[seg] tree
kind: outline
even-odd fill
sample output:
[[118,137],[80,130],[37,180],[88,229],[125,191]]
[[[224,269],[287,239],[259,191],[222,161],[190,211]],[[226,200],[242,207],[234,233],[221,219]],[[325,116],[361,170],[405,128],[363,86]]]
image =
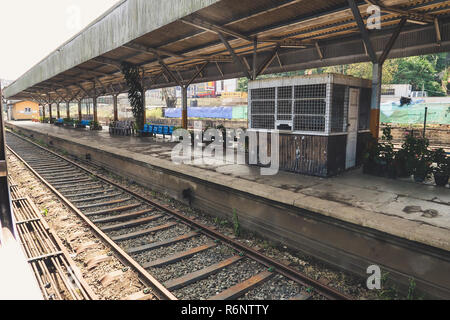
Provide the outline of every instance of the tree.
[[[367,62],[365,63],[359,63],[347,65],[339,66],[326,67],[321,70],[324,73],[339,73],[348,75],[360,78],[371,79],[373,74],[372,63]],[[383,84],[392,84],[394,74],[397,72],[398,68],[397,64],[395,60],[387,60],[383,66]]]
[[398,59],[398,71],[394,77],[394,83],[401,84],[411,84],[414,91],[419,91],[423,89],[428,92],[430,96],[444,96],[445,93],[441,86],[442,81],[439,77],[439,73],[436,67],[442,68],[442,65],[438,66],[438,62],[441,63],[439,57],[435,55],[429,55],[427,56],[417,56]]

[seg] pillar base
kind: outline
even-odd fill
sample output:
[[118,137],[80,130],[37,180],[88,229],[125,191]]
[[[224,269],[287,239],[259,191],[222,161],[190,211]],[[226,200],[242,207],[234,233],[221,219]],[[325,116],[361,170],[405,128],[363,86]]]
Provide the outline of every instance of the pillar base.
[[370,125],[370,130],[372,134],[372,135],[375,139],[379,139],[380,127],[380,109],[373,109],[371,110]]

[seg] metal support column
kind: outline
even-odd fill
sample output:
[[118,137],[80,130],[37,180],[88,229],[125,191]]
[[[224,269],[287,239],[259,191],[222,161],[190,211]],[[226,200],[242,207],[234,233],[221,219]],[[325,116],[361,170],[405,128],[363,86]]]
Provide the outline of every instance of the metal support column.
[[94,122],[97,122],[98,123],[97,105],[97,97],[93,97],[93,108]]
[[114,116],[114,121],[118,121],[119,120],[118,113],[118,96],[119,95],[115,94],[113,96],[113,100]]
[[370,129],[373,137],[377,139],[379,138],[380,126],[380,108],[381,98],[382,76],[382,70],[383,68],[382,64],[374,63],[373,66],[373,76],[372,89],[371,110]]
[[187,96],[188,86],[183,86],[181,87],[182,93],[182,127],[183,129],[187,129],[188,127],[188,108],[187,103],[188,105],[188,100]]
[[40,106],[42,107],[42,117],[45,118],[46,116],[46,114],[45,105]]
[[56,104],[57,110],[57,119],[60,119],[61,118],[60,113],[60,103],[58,103]]
[[82,103],[81,101],[82,100],[78,101],[78,120],[81,121],[82,121]]
[[68,102],[70,101],[66,102],[66,111],[67,119],[68,119],[72,118],[70,116],[70,102]]
[[142,123],[141,129],[142,128],[144,128],[144,126],[146,123],[146,91],[147,91],[144,87],[142,96],[143,104],[143,108],[142,121],[141,119]]
[[52,123],[52,118],[53,120],[52,113],[52,105],[53,104],[49,103],[49,111],[50,123]]

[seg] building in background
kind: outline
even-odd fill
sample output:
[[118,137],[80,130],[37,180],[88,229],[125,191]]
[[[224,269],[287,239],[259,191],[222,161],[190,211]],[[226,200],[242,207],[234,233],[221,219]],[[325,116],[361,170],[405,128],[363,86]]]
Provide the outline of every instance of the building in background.
[[8,118],[11,120],[21,121],[28,120],[39,120],[40,114],[39,104],[35,102],[29,101],[12,101],[8,103]]
[[385,97],[393,98],[410,97],[412,96],[412,85],[406,84],[388,84],[382,86],[382,96]]

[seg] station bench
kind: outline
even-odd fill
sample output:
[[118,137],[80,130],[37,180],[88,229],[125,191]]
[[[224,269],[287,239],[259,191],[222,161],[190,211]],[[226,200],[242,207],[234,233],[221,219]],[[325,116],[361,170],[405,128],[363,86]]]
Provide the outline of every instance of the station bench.
[[82,121],[76,124],[76,128],[87,128],[85,127],[90,126],[92,121],[88,120],[82,120]]
[[160,125],[144,124],[144,129],[140,131],[142,134],[151,136],[162,135],[164,139],[167,136],[172,136],[175,127],[171,126]]
[[109,128],[109,133],[112,135],[116,135],[129,136],[133,135],[135,130],[134,127],[134,122],[130,121],[115,121],[110,123]]

